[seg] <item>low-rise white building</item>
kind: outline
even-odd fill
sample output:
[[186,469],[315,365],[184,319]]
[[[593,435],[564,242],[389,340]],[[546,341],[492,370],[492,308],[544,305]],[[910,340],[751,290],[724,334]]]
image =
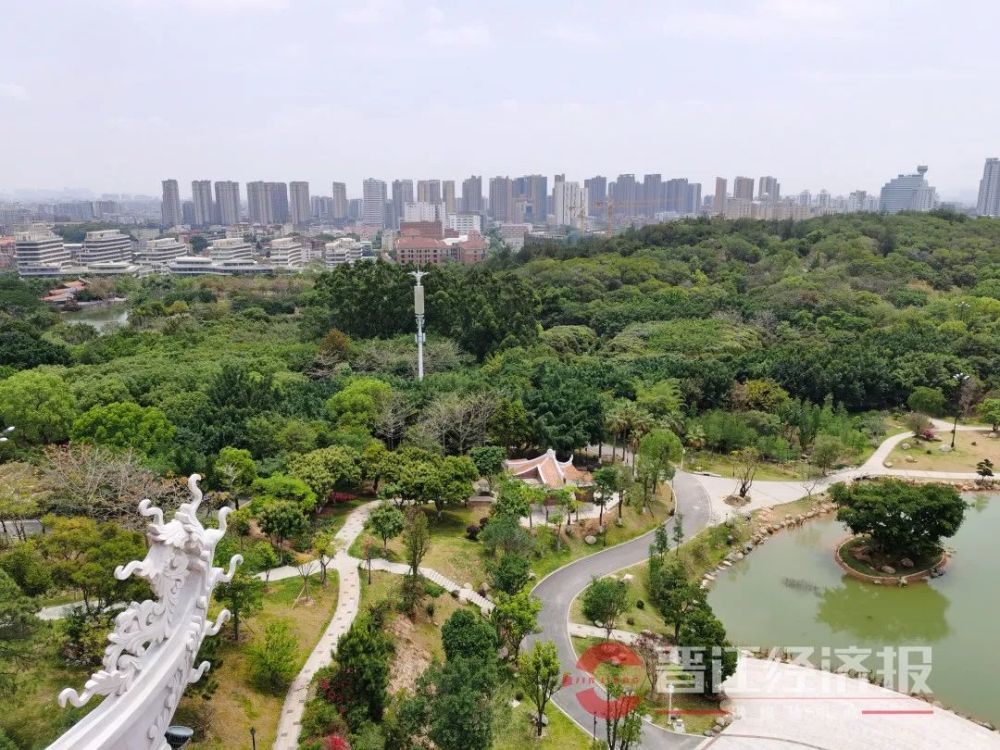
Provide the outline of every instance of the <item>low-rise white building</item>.
[[165,271],[168,263],[177,258],[184,256],[190,251],[189,247],[173,237],[165,237],[163,238],[147,240],[143,248],[135,254],[134,259],[137,263],[147,266],[156,271]]
[[63,241],[62,237],[52,232],[47,225],[38,224],[25,231],[17,233],[15,237],[15,254],[17,270],[20,276],[61,276],[62,269],[70,264],[71,256]]
[[302,268],[308,261],[308,252],[297,238],[290,237],[272,240],[270,244],[270,265],[276,269],[296,270]]
[[474,213],[458,213],[447,215],[447,228],[465,234],[472,232],[482,233],[482,215]]
[[238,259],[245,260],[251,260],[253,250],[253,246],[241,238],[227,238],[215,240],[209,248],[209,254],[212,260],[217,261],[222,261]]
[[130,261],[132,257],[132,241],[130,237],[117,230],[97,230],[87,232],[79,258],[80,263],[87,266],[97,263],[120,261]]
[[362,259],[363,253],[363,248],[361,243],[349,237],[344,237],[325,244],[324,249],[324,256],[325,264],[330,267],[353,263]]

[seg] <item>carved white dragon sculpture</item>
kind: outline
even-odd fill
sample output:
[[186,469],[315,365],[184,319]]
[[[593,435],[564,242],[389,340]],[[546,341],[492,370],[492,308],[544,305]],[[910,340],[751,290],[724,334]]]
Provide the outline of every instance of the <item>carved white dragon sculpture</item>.
[[145,558],[115,569],[115,578],[124,580],[134,573],[148,580],[156,598],[132,603],[117,616],[103,659],[103,668],[93,674],[80,693],[69,687],[59,694],[59,705],[83,706],[95,695],[105,696],[104,701],[50,746],[50,750],[165,750],[168,746],[163,736],[187,684],[197,681],[210,666],[206,660],[196,667],[194,662],[204,638],[218,633],[230,613],[222,609],[214,623],[208,617],[208,606],[216,584],[230,581],[241,558],[238,554],[230,560],[228,571],[213,565],[215,547],[225,532],[228,507],[218,511],[218,529],[206,529],[196,516],[203,495],[197,484],[201,477],[194,473],[187,482],[191,500],[179,507],[170,521],[165,523],[163,512],[144,499],[139,505],[141,515],[152,518],[147,533],[149,548]]

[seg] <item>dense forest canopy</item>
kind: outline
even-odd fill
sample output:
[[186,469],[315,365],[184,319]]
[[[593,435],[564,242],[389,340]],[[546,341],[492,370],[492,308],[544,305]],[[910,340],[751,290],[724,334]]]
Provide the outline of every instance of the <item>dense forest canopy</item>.
[[[63,441],[96,419],[87,411],[123,402],[158,409],[175,432],[159,468],[204,471],[222,447],[239,447],[280,470],[297,447],[347,443],[360,447],[373,436],[392,445],[408,442],[439,451],[496,441],[516,451],[553,446],[568,452],[608,434],[608,414],[619,400],[635,400],[642,390],[667,382],[676,396],[670,408],[676,432],[733,430],[784,439],[791,449],[807,449],[816,410],[847,415],[902,406],[916,387],[934,388],[958,408],[958,372],[973,375],[981,396],[999,387],[1000,222],[939,213],[921,215],[837,215],[801,222],[694,220],[645,227],[615,237],[529,244],[519,253],[500,252],[481,265],[436,267],[427,275],[428,377],[420,384],[413,377],[412,281],[404,268],[381,262],[341,267],[314,277],[97,280],[97,292],[127,294],[131,316],[127,327],[104,336],[73,322],[35,301],[43,284],[6,277],[0,283],[0,391],[0,416],[9,423],[27,420],[24,432]],[[388,384],[396,422],[343,423],[326,406],[332,396],[363,374]],[[28,415],[18,394],[62,382],[67,397],[53,399],[50,413]],[[783,396],[763,408],[734,401],[734,387],[748,383],[774,383]],[[477,426],[473,435],[457,439],[441,425],[456,418]],[[731,449],[743,441],[730,435],[713,447]],[[30,451],[44,440],[21,441],[13,450]],[[720,421],[718,411],[734,412],[737,416]]]

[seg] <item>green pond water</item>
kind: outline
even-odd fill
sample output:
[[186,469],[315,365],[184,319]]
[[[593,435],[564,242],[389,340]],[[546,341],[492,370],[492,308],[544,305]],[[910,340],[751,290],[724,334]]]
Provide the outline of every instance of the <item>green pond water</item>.
[[76,311],[61,313],[66,323],[84,323],[92,326],[100,333],[118,327],[124,326],[128,318],[128,311],[124,304],[114,304],[95,307],[89,307]]
[[[800,529],[780,533],[717,578],[708,598],[735,645],[768,647],[859,648],[880,649],[885,646],[927,646],[931,648],[931,671],[927,682],[938,700],[953,709],[1000,724],[1000,496],[967,496],[972,505],[960,530],[946,545],[955,552],[943,577],[904,588],[870,585],[846,576],[833,560],[833,547],[849,533],[841,524],[829,518],[809,522]],[[882,658],[868,660],[881,672]]]

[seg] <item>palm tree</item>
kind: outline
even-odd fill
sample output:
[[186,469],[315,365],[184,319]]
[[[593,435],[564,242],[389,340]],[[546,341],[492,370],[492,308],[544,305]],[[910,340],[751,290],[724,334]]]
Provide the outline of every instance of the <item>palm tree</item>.
[[[628,428],[628,417],[626,405],[632,403],[625,400],[616,400],[606,409],[604,423],[607,430],[611,435],[613,440],[612,461],[616,458],[616,452],[619,438],[625,434]],[[624,445],[622,457],[624,461]]]

